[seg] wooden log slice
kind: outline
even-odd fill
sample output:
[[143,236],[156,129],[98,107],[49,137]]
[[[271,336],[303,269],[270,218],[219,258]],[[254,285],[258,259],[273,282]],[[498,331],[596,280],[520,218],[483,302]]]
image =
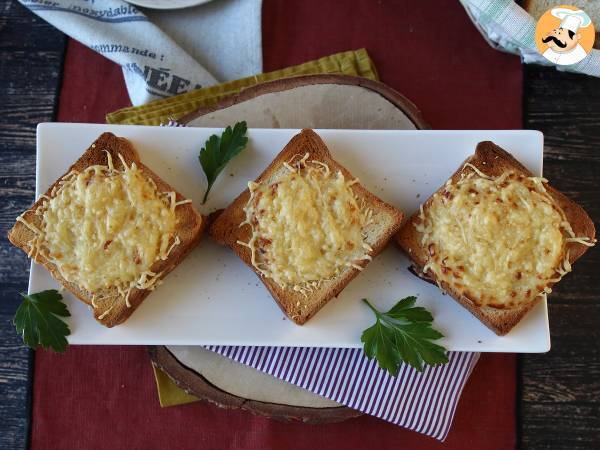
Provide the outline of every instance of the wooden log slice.
[[358,411],[345,407],[286,382],[262,373],[254,369],[231,360],[208,350],[198,347],[193,350],[190,361],[200,372],[186,365],[170,351],[179,347],[149,346],[149,353],[153,364],[166,373],[176,385],[186,392],[223,408],[240,408],[262,416],[283,421],[300,421],[314,424],[339,422],[362,414]]
[[178,121],[188,126],[207,127],[222,127],[241,120],[246,120],[249,127],[262,128],[310,128],[333,129],[429,129],[420,112],[410,100],[383,83],[364,78],[344,75],[305,75],[262,83],[246,89],[236,95],[226,98],[213,107],[201,108],[180,118]]

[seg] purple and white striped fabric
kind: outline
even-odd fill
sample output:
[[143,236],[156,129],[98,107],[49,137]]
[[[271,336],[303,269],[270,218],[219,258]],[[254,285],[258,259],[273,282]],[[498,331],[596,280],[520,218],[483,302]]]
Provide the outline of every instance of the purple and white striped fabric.
[[421,374],[406,364],[402,365],[396,378],[379,368],[376,361],[368,359],[360,348],[255,347],[231,346],[207,346],[206,348],[241,363],[306,389],[312,392],[362,412],[443,441],[449,431],[458,401],[463,388],[479,357],[479,353],[449,352],[449,363],[443,366],[431,367],[427,366]]

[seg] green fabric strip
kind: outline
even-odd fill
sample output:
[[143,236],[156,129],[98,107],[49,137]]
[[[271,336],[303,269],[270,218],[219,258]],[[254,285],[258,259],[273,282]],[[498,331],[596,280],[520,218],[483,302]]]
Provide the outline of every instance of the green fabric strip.
[[271,72],[261,74],[200,89],[165,99],[157,100],[141,106],[124,108],[108,114],[105,119],[107,123],[120,124],[159,125],[167,122],[170,118],[176,120],[184,115],[194,111],[201,107],[206,107],[214,105],[224,98],[238,93],[245,88],[267,81],[302,75],[315,74],[341,74],[357,76],[378,80],[378,74],[365,48],[335,54],[294,66]]

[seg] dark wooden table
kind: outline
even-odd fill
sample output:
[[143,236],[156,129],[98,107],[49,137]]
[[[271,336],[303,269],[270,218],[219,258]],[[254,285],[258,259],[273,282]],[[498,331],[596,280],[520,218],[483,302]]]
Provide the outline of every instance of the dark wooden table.
[[[31,352],[23,347],[10,322],[19,302],[18,293],[27,289],[29,263],[24,255],[9,244],[5,236],[15,217],[30,204],[34,197],[35,175],[35,128],[37,123],[54,120],[66,40],[62,34],[13,1],[0,0],[0,200],[0,374],[0,449],[24,448],[28,438],[31,370],[32,364]],[[600,439],[600,251],[596,249],[587,254],[577,265],[577,270],[560,283],[551,297],[550,312],[553,349],[547,354],[519,356],[518,442],[523,449],[559,448],[580,449],[599,448]],[[542,130],[545,135],[544,173],[556,187],[583,205],[596,224],[600,224],[600,79],[557,72],[551,68],[527,67],[525,71],[524,128]]]

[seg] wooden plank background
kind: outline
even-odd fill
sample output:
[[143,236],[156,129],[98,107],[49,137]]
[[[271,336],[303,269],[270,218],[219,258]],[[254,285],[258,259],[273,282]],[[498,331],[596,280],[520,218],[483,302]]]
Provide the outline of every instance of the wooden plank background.
[[[552,348],[548,354],[524,355],[519,358],[521,393],[520,423],[522,447],[528,449],[543,449],[558,448],[581,449],[600,448],[600,248],[596,246],[574,265],[574,272],[561,281],[549,297],[549,305]],[[600,79],[558,72],[554,69],[530,66],[525,69],[524,128],[543,130],[545,138],[544,175],[560,190],[584,207],[599,228],[600,222]]]
[[[54,116],[66,41],[62,34],[13,1],[0,0],[0,199],[0,373],[0,449],[23,448],[27,441],[30,400],[28,396],[31,362],[29,351],[22,347],[10,321],[19,302],[18,292],[26,290],[30,263],[23,254],[10,246],[5,236],[14,218],[33,201],[35,180],[35,127],[37,123],[52,120]],[[596,281],[600,274],[600,251],[594,248],[577,264],[575,272],[564,279],[556,288],[550,299],[550,314],[553,348],[547,355],[524,355],[519,358],[520,400],[518,414],[520,447],[527,449],[567,448],[572,449],[597,448],[600,440],[600,287]],[[545,132],[545,174],[555,186],[584,206],[596,224],[600,222],[600,79],[556,72],[553,68],[527,67],[525,71],[524,127]]]
[[19,292],[27,291],[29,263],[23,253],[9,244],[5,235],[17,216],[33,201],[35,186],[35,139],[37,122],[53,121],[61,75],[61,69],[66,40],[63,34],[31,13],[15,1],[1,0],[0,6],[0,347],[0,449],[24,448],[27,439],[29,416],[29,381],[31,365],[30,352],[23,346],[12,325],[12,318],[20,300]]

